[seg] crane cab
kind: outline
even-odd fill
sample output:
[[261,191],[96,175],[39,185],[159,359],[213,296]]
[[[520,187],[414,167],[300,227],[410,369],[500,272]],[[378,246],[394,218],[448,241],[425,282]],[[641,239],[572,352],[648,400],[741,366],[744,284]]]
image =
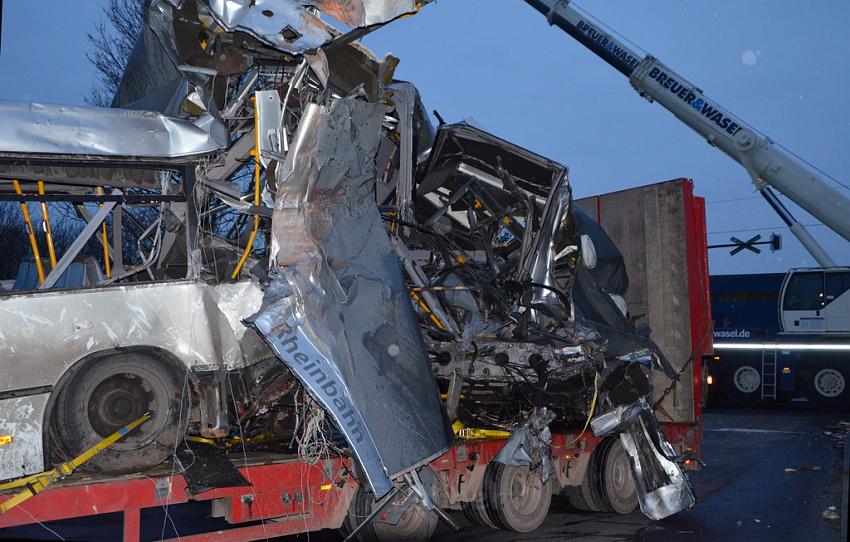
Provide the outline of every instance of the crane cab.
[[850,267],[831,267],[827,268],[814,268],[792,269],[788,272],[783,282],[779,299],[779,319],[781,330],[785,333],[814,334],[850,334]]

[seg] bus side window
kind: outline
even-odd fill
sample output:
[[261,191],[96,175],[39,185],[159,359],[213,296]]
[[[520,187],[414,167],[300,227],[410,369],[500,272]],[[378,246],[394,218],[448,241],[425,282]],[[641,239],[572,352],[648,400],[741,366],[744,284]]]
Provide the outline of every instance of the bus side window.
[[787,288],[784,306],[784,310],[820,310],[824,305],[824,284],[823,273],[817,272],[815,273],[798,273],[793,275],[790,280]]
[[836,299],[850,288],[850,272],[843,272],[839,273],[826,273],[826,304]]

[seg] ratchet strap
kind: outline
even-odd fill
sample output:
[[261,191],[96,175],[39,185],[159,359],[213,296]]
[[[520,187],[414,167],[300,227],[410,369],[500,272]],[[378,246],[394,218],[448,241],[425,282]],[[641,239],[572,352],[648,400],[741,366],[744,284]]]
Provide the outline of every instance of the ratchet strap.
[[71,460],[61,464],[54,469],[24,477],[4,484],[0,484],[0,492],[12,489],[21,488],[26,488],[4,502],[0,503],[0,514],[4,513],[46,489],[51,484],[67,477],[73,473],[78,467],[94,457],[143,423],[151,418],[151,412],[145,414],[94,445]]

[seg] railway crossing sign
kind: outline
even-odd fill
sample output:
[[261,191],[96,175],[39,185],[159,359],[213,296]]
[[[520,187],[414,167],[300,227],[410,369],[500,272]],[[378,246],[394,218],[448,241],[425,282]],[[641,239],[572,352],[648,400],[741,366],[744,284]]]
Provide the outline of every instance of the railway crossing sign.
[[707,246],[709,249],[718,248],[732,248],[729,255],[736,255],[744,250],[748,250],[757,254],[761,253],[761,249],[757,248],[757,245],[770,245],[771,253],[782,249],[781,235],[772,233],[769,240],[761,241],[761,235],[758,234],[745,241],[743,241],[734,236],[730,237],[731,243],[712,245]]

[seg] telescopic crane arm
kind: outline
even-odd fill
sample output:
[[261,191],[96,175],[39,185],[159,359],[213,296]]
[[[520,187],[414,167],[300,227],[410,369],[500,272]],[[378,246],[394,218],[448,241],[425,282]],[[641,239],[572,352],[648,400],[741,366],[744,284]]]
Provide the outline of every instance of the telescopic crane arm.
[[549,24],[557,26],[588,48],[625,76],[640,95],[650,101],[658,102],[680,120],[745,168],[757,189],[821,266],[826,267],[836,265],[832,259],[802,225],[795,220],[770,188],[775,188],[845,239],[850,241],[850,200],[830,185],[812,168],[802,163],[768,137],[760,133],[745,122],[705,96],[701,90],[651,55],[645,56],[631,48],[572,6],[568,0],[525,0],[528,4],[547,17]]

